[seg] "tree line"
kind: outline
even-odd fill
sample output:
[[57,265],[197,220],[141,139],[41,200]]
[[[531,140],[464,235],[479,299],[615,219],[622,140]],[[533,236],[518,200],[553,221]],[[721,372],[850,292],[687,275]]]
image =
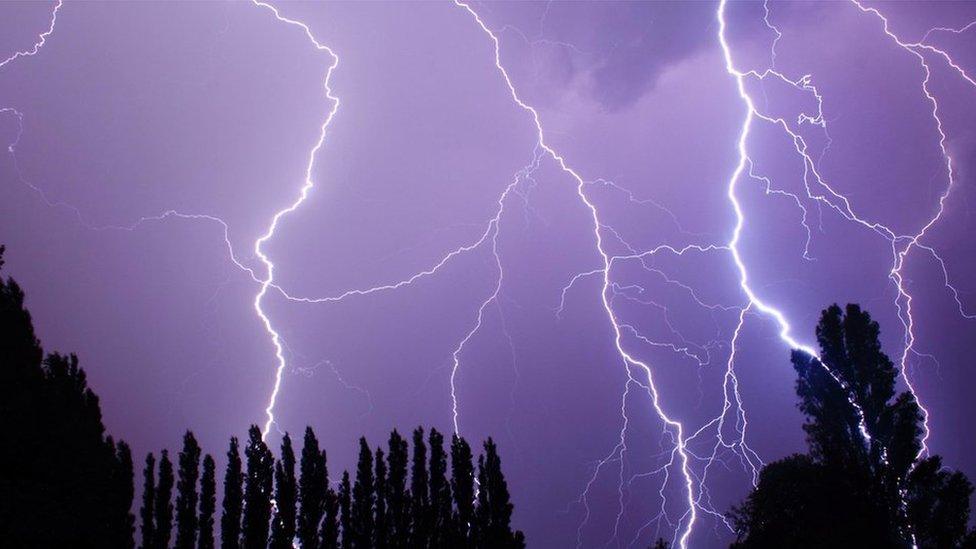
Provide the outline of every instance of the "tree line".
[[453,434],[447,454],[443,435],[433,428],[425,438],[422,427],[412,433],[412,445],[394,429],[385,448],[371,449],[365,438],[361,438],[355,477],[344,471],[337,483],[330,482],[327,457],[311,428],[306,428],[299,457],[287,432],[282,438],[279,456],[276,460],[257,426],[251,426],[242,454],[239,439],[231,437],[223,479],[222,510],[217,524],[215,460],[209,455],[201,457],[201,449],[192,432],[185,433],[182,450],[173,462],[165,449],[158,458],[148,453],[143,470],[143,494],[140,512],[140,546],[146,549],[174,547],[181,549],[254,549],[261,548],[284,549],[293,547],[358,549],[367,548],[524,548],[524,536],[510,527],[513,508],[495,443],[489,438],[475,464],[471,447],[464,438]]
[[[216,460],[204,454],[192,433],[187,432],[175,464],[167,451],[147,455],[142,471],[143,486],[138,545],[146,549],[287,547],[360,549],[367,548],[525,547],[524,535],[511,529],[512,505],[495,444],[489,438],[476,462],[466,440],[454,435],[446,451],[444,437],[435,430],[412,432],[412,452],[406,439],[394,430],[384,448],[373,449],[362,439],[354,478],[346,471],[337,480],[329,475],[327,458],[311,429],[306,429],[299,457],[286,433],[277,460],[253,425],[242,452],[238,439],[230,439],[218,518]],[[796,384],[809,450],[765,465],[751,494],[728,514],[737,536],[732,548],[906,547],[976,549],[976,530],[968,530],[973,486],[963,473],[945,467],[940,456],[923,453],[924,414],[911,391],[896,393],[898,370],[881,348],[879,325],[856,304],[825,309],[816,330],[820,357],[794,350],[791,360],[798,377]],[[14,280],[0,278],[0,449],[0,541],[4,547],[135,547],[133,459],[128,445],[105,434],[98,401],[74,355],[44,354],[24,303],[24,293]],[[670,545],[659,539],[652,547],[663,549]]]
[[[0,416],[4,424],[0,432],[0,544],[4,547],[86,547],[142,549],[283,548],[345,549],[382,548],[524,548],[524,536],[511,528],[513,506],[495,443],[489,437],[476,459],[466,439],[453,435],[446,450],[444,436],[434,429],[412,431],[412,445],[394,429],[384,447],[372,448],[361,438],[356,473],[331,477],[326,456],[311,428],[306,428],[298,457],[288,434],[284,434],[277,459],[253,425],[242,448],[236,437],[230,440],[222,483],[221,506],[218,517],[216,460],[205,454],[191,431],[185,434],[181,451],[172,458],[167,450],[147,455],[141,470],[142,494],[138,524],[132,508],[135,495],[134,463],[129,445],[106,434],[97,395],[90,389],[76,355],[45,354],[35,333],[23,291],[14,279],[0,277]],[[0,268],[5,249],[0,245]]]

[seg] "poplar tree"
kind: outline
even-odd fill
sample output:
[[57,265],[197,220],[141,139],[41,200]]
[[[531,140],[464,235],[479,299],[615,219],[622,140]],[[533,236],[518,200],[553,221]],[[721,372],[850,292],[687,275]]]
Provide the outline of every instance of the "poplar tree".
[[111,538],[112,545],[123,549],[129,549],[134,547],[134,523],[135,519],[131,511],[134,497],[134,470],[131,451],[128,445],[123,441],[119,441],[114,447],[113,479],[111,527],[113,531]]
[[510,494],[501,467],[501,462],[494,441],[489,437],[484,444],[485,453],[478,459],[478,506],[475,513],[476,533],[480,544],[485,547],[500,548],[515,548],[524,546],[524,537],[521,532],[512,532],[511,527],[511,518],[514,507],[510,500]]
[[216,507],[216,474],[214,458],[208,454],[203,458],[203,467],[200,485],[199,517],[198,519],[199,533],[197,545],[198,549],[214,549],[215,545],[214,532],[214,519]]
[[337,499],[338,501],[338,511],[342,534],[342,541],[341,545],[342,549],[352,549],[354,546],[354,532],[351,523],[351,490],[349,472],[344,470]]
[[187,430],[183,439],[183,448],[179,455],[176,507],[177,534],[175,548],[180,549],[193,549],[196,543],[198,525],[197,510],[198,496],[197,485],[199,477],[199,464],[201,453],[201,449],[192,432]]
[[389,437],[388,448],[388,462],[389,466],[386,508],[391,532],[390,543],[391,547],[399,549],[407,546],[410,536],[410,494],[407,489],[408,442],[394,429]]
[[412,547],[426,547],[429,539],[429,523],[428,519],[429,499],[427,461],[426,444],[425,446],[423,429],[419,427],[413,431],[413,458],[411,466],[411,501],[410,505],[411,527],[410,542]]
[[298,487],[298,493],[299,509],[297,523],[297,533],[302,549],[317,549],[319,545],[319,529],[325,508],[325,496],[328,489],[327,472],[325,461],[325,455],[321,452],[318,441],[311,427],[306,427],[300,461],[300,475]]
[[164,449],[161,453],[155,503],[155,512],[154,539],[153,546],[157,549],[168,549],[172,533],[173,512],[172,495],[174,484],[174,476],[172,463],[168,456],[168,451]]
[[140,511],[141,523],[141,547],[144,549],[150,549],[154,548],[155,533],[155,501],[156,495],[155,472],[155,460],[154,456],[151,452],[147,454],[143,471],[143,503]]
[[297,484],[295,474],[295,456],[289,434],[285,433],[282,440],[280,460],[275,464],[275,514],[272,525],[271,544],[272,549],[290,549],[293,545],[296,529]]
[[373,455],[364,436],[360,441],[360,448],[358,460],[356,477],[352,491],[351,518],[351,526],[353,534],[354,547],[361,548],[371,547],[373,539],[374,528],[373,511],[375,499],[373,469]]
[[387,510],[388,487],[387,466],[383,450],[377,447],[375,454],[375,501],[374,524],[375,531],[373,545],[377,549],[387,549],[390,544],[390,525]]
[[222,504],[221,529],[221,549],[235,549],[240,548],[241,523],[243,508],[243,478],[242,463],[239,451],[239,445],[237,437],[231,437],[227,456],[227,464],[224,477],[224,492]]
[[[339,546],[340,524],[340,500],[339,496],[328,484],[327,456],[323,450],[322,454],[323,474],[326,481],[326,490],[324,494],[323,513],[324,517],[321,524],[320,545],[323,549],[337,549]],[[344,483],[346,495],[349,490],[348,481],[348,476],[344,475]]]
[[430,547],[448,547],[450,543],[452,506],[450,485],[447,476],[447,457],[444,450],[443,437],[437,430],[432,428],[428,439],[430,452],[429,473],[429,508],[427,522],[430,529]]
[[244,497],[244,509],[242,525],[242,538],[241,545],[246,549],[262,549],[267,546],[269,539],[269,531],[272,507],[271,501],[273,482],[274,459],[272,453],[263,440],[261,431],[255,424],[249,428],[249,441],[245,449],[246,463],[246,471]]
[[451,451],[451,464],[452,472],[451,485],[456,509],[454,521],[456,536],[456,545],[468,545],[472,543],[472,529],[474,521],[475,498],[474,471],[471,448],[465,439],[456,434],[452,435]]

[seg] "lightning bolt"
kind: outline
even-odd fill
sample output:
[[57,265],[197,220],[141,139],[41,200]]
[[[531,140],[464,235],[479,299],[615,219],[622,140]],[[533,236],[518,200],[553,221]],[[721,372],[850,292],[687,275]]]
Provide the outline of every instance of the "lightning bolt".
[[[48,29],[38,35],[37,39],[30,49],[16,51],[0,63],[0,69],[20,58],[35,56],[46,43],[47,39],[54,33],[58,14],[63,5],[62,0],[58,0],[52,11]],[[14,166],[20,180],[42,196],[49,205],[53,205],[40,189],[26,182],[20,173],[19,167],[16,163],[15,151],[24,131],[23,123],[24,119],[24,114],[16,108],[7,106],[8,107],[0,107],[0,115],[7,114],[16,117],[18,129],[12,142],[8,144],[7,149],[14,161]]]
[[[666,246],[642,253],[626,243],[632,255],[617,257],[606,253],[601,232],[606,230],[622,241],[613,228],[600,223],[596,207],[585,195],[584,186],[601,185],[624,189],[604,180],[586,182],[546,143],[537,112],[520,100],[507,73],[500,63],[498,39],[470,7],[458,1],[457,6],[465,8],[494,43],[496,67],[503,76],[515,101],[533,117],[538,134],[538,146],[531,163],[520,171],[498,200],[498,209],[479,239],[450,252],[430,268],[394,283],[363,289],[351,289],[337,295],[322,297],[304,297],[291,295],[274,282],[275,262],[264,252],[265,244],[274,237],[280,221],[305,201],[314,185],[312,175],[317,154],[323,145],[328,128],[339,107],[339,100],[333,94],[329,84],[332,73],[338,63],[338,56],[329,48],[318,41],[304,22],[284,17],[276,7],[265,2],[253,1],[255,6],[268,10],[279,22],[299,28],[316,48],[329,54],[332,60],[324,81],[325,93],[332,107],[321,127],[319,138],[309,152],[304,181],[296,200],[273,215],[267,229],[254,243],[253,252],[262,265],[264,273],[260,274],[236,253],[230,241],[228,224],[218,216],[169,210],[155,215],[141,217],[130,225],[95,226],[85,220],[80,210],[72,205],[50,200],[43,190],[20,176],[21,181],[38,193],[48,205],[69,208],[84,227],[94,230],[120,230],[133,231],[145,224],[173,219],[211,222],[220,226],[229,258],[233,264],[249,275],[259,288],[253,301],[254,311],[271,339],[276,358],[274,384],[265,409],[266,419],[262,434],[267,435],[274,424],[274,412],[281,386],[283,373],[287,366],[284,342],[263,306],[264,299],[272,289],[289,301],[311,303],[339,302],[349,298],[399,289],[437,273],[443,266],[458,256],[490,244],[498,276],[492,291],[478,308],[476,321],[452,353],[451,387],[452,415],[455,430],[460,431],[459,406],[456,382],[461,366],[461,356],[466,345],[481,327],[486,309],[497,300],[502,287],[504,275],[498,244],[500,225],[506,202],[512,194],[518,194],[527,203],[527,197],[519,189],[520,184],[533,183],[532,176],[545,155],[551,158],[577,182],[577,193],[591,213],[594,223],[594,236],[605,266],[592,274],[602,274],[603,282],[602,300],[615,334],[615,344],[623,359],[628,380],[620,409],[625,421],[621,431],[620,460],[626,450],[626,401],[632,387],[641,387],[651,398],[674,443],[668,462],[659,470],[666,475],[660,491],[664,511],[664,487],[669,482],[671,468],[678,466],[685,481],[689,510],[678,523],[685,525],[680,542],[685,547],[696,517],[693,496],[693,479],[690,471],[689,454],[683,443],[683,427],[663,413],[648,365],[624,351],[621,332],[631,332],[646,343],[654,343],[639,334],[634,327],[618,322],[610,303],[620,294],[620,288],[608,279],[612,262],[630,259],[643,259],[661,251],[682,255],[687,250]],[[13,58],[35,54],[53,31],[60,2],[52,13],[52,24],[32,50],[21,52]],[[667,212],[681,232],[686,233],[672,213],[653,201],[636,199],[630,192],[628,199],[636,204],[648,204]],[[8,149],[13,154],[23,129],[23,114],[13,109],[4,109],[15,115],[21,125],[17,137]],[[633,368],[641,369],[648,380],[645,384],[633,375]],[[687,347],[680,348],[669,346],[702,363]],[[621,514],[623,493],[621,488]],[[666,277],[662,271],[654,271]]]
[[465,347],[470,340],[480,329],[483,323],[485,310],[492,304],[496,303],[502,288],[504,277],[503,265],[498,247],[498,237],[505,204],[509,196],[523,181],[528,180],[537,169],[542,158],[537,148],[532,162],[517,173],[513,181],[507,186],[497,202],[498,207],[495,215],[489,223],[489,229],[476,245],[480,245],[490,234],[491,250],[497,274],[492,292],[483,300],[478,309],[475,324],[459,342],[452,353],[452,365],[450,377],[450,389],[452,405],[452,421],[455,433],[460,433],[459,414],[459,400],[457,394],[457,379],[460,368],[460,357]]
[[[940,195],[936,212],[918,232],[909,236],[905,245],[897,254],[897,258],[890,272],[890,277],[896,286],[898,298],[896,306],[905,331],[904,346],[901,361],[902,376],[910,391],[915,392],[906,367],[909,355],[913,353],[916,340],[914,319],[912,313],[913,295],[905,288],[903,270],[907,258],[915,247],[930,252],[941,268],[945,285],[953,297],[963,318],[970,319],[974,316],[965,312],[957,290],[950,282],[945,262],[931,246],[921,244],[928,231],[940,221],[945,211],[945,204],[956,183],[953,159],[946,146],[947,138],[939,112],[939,101],[929,88],[931,69],[922,51],[940,56],[968,85],[976,87],[976,82],[944,50],[923,43],[934,30],[961,33],[976,25],[975,20],[959,30],[941,27],[928,31],[922,41],[911,43],[903,41],[890,29],[888,19],[877,9],[863,6],[858,0],[850,0],[862,13],[874,15],[882,24],[884,34],[894,42],[899,48],[917,58],[924,75],[920,85],[924,95],[931,105],[931,115],[939,136],[938,144],[947,174],[947,185]],[[928,452],[927,443],[931,431],[928,423],[929,411],[922,407],[925,427],[922,447],[919,456]]]
[[[222,227],[224,240],[231,262],[250,276],[260,287],[253,300],[253,308],[270,338],[275,351],[276,365],[273,387],[265,409],[266,419],[262,433],[266,436],[274,422],[274,411],[286,363],[282,339],[263,307],[263,301],[270,288],[288,295],[274,283],[274,263],[264,251],[264,245],[273,238],[280,221],[286,216],[298,209],[307,198],[314,185],[312,174],[317,154],[324,144],[327,130],[339,107],[339,99],[331,93],[330,78],[340,59],[333,50],[316,40],[309,27],[304,22],[284,17],[274,5],[257,0],[251,0],[256,7],[268,10],[278,22],[300,28],[317,50],[327,53],[332,60],[326,72],[324,83],[325,95],[331,104],[331,108],[321,126],[318,139],[309,152],[304,181],[299,191],[299,196],[290,204],[273,215],[265,232],[256,239],[253,246],[253,252],[263,266],[266,274],[261,277],[236,254],[230,241],[228,224],[219,217],[207,214],[187,213],[169,210],[156,215],[142,217],[130,225],[111,225],[95,226],[86,221],[80,210],[71,204],[51,200],[43,190],[25,179],[17,163],[16,150],[23,132],[23,113],[12,107],[0,107],[0,114],[11,114],[18,120],[18,131],[13,142],[8,145],[8,151],[13,159],[15,170],[20,181],[40,195],[44,202],[50,207],[63,207],[72,211],[81,225],[92,230],[118,230],[133,231],[145,223],[164,221],[170,219],[199,220],[216,223]],[[53,9],[48,29],[39,35],[38,39],[30,49],[16,52],[0,63],[0,68],[22,57],[35,56],[53,33],[57,22],[57,15],[64,3],[59,0]]]
[[[939,136],[938,145],[945,164],[948,182],[940,196],[935,214],[914,234],[897,234],[885,225],[865,219],[856,214],[847,198],[833,190],[822,178],[814,161],[810,158],[805,141],[782,120],[763,115],[745,89],[745,78],[763,79],[773,77],[813,94],[818,103],[818,114],[814,118],[802,114],[797,123],[809,122],[819,125],[826,131],[826,123],[822,114],[822,98],[807,77],[793,81],[771,68],[761,73],[753,71],[744,72],[735,68],[730,47],[725,38],[725,14],[726,0],[721,0],[718,11],[719,39],[724,54],[727,71],[736,78],[739,95],[748,108],[738,142],[739,163],[729,183],[728,195],[736,213],[737,225],[729,244],[735,262],[740,272],[740,285],[749,298],[750,305],[773,317],[780,326],[780,338],[789,345],[816,357],[814,349],[798,344],[790,334],[790,327],[782,312],[761,301],[749,287],[747,269],[739,254],[738,243],[745,217],[735,194],[736,183],[748,165],[750,177],[756,178],[746,144],[752,122],[756,119],[779,125],[792,139],[797,153],[802,158],[804,166],[803,180],[810,198],[827,205],[848,220],[859,224],[883,236],[891,244],[892,262],[888,277],[896,288],[895,308],[904,328],[904,343],[900,364],[903,379],[908,389],[919,399],[907,371],[907,362],[910,354],[914,353],[916,323],[912,313],[913,296],[905,286],[903,269],[907,258],[915,247],[930,253],[941,268],[945,286],[950,292],[963,318],[975,318],[965,311],[956,288],[951,284],[945,262],[932,247],[921,243],[926,234],[943,216],[946,201],[956,182],[952,158],[946,147],[947,138],[939,112],[939,102],[929,87],[931,68],[922,52],[939,56],[967,83],[976,87],[976,82],[943,50],[924,43],[932,32],[941,31],[961,33],[976,25],[975,21],[959,29],[940,27],[930,30],[920,42],[906,43],[891,31],[886,17],[876,9],[863,6],[858,0],[850,0],[862,13],[874,15],[882,23],[884,32],[899,48],[916,57],[922,70],[921,91],[931,106],[931,115]],[[775,46],[783,34],[770,21],[769,5],[764,3],[764,22],[775,34],[770,59],[775,66]],[[923,415],[924,436],[918,457],[928,452],[927,443],[930,434],[929,411],[919,402]],[[814,194],[808,182],[810,174],[827,195]],[[809,229],[804,208],[804,223],[808,236],[804,257],[809,247]],[[861,433],[870,441],[861,412]],[[769,179],[762,178],[769,191]]]
[[287,366],[281,337],[261,305],[274,280],[274,264],[263,250],[263,246],[274,237],[278,224],[284,217],[298,209],[307,198],[314,185],[312,174],[316,157],[324,143],[328,128],[337,112],[340,104],[339,98],[331,93],[330,80],[333,72],[338,65],[339,58],[332,49],[316,40],[309,27],[303,22],[282,16],[276,7],[265,2],[253,0],[254,5],[268,10],[280,22],[299,28],[317,50],[327,53],[331,57],[332,61],[327,70],[323,85],[326,97],[332,106],[321,126],[318,139],[308,154],[308,161],[305,173],[305,178],[298,197],[287,207],[275,213],[266,231],[254,243],[253,251],[266,269],[266,274],[253,301],[253,307],[269,335],[273,344],[277,361],[273,387],[265,411],[267,417],[262,433],[266,437],[275,419],[274,411],[281,385],[283,372]]
[[654,409],[675,442],[673,456],[676,456],[684,481],[688,510],[681,520],[678,542],[682,548],[686,547],[697,517],[694,489],[694,482],[690,468],[690,458],[687,450],[683,425],[669,416],[662,407],[649,364],[627,351],[623,344],[623,328],[611,304],[612,284],[610,273],[612,258],[605,248],[598,209],[585,193],[586,180],[570,167],[564,158],[548,144],[538,111],[522,100],[500,58],[500,43],[498,37],[486,24],[477,12],[466,2],[455,0],[457,6],[467,11],[491,41],[493,46],[495,67],[501,76],[513,101],[531,117],[535,127],[537,145],[561,170],[576,182],[576,191],[580,200],[590,213],[593,224],[593,235],[602,266],[598,271],[602,280],[601,301],[612,331],[615,348],[624,363],[628,378],[632,378],[630,368],[638,368],[643,372]]
[[52,11],[50,22],[47,30],[38,35],[37,40],[30,49],[26,50],[17,51],[2,61],[0,61],[0,68],[1,68],[21,57],[30,57],[36,55],[45,44],[48,37],[53,34],[57,21],[57,15],[63,4],[63,0],[58,0]]

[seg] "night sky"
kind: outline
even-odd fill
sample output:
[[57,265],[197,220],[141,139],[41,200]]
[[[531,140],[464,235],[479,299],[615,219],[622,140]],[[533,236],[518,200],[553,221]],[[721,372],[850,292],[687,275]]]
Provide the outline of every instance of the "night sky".
[[130,442],[136,454],[177,446],[185,428],[193,429],[206,451],[222,456],[228,438],[267,422],[269,443],[312,424],[328,449],[333,472],[350,466],[360,434],[379,445],[394,426],[404,432],[421,423],[476,440],[496,437],[516,505],[515,524],[536,547],[644,547],[659,536],[694,547],[724,547],[733,537],[721,516],[746,495],[761,464],[805,449],[789,347],[813,345],[817,316],[829,303],[860,303],[881,323],[884,349],[903,369],[902,390],[913,389],[928,413],[928,449],[976,479],[974,372],[967,350],[976,335],[976,3],[470,3],[221,3],[1,3],[0,16],[0,242],[7,245],[5,272],[22,283],[45,349],[77,353],[100,400],[109,430]]

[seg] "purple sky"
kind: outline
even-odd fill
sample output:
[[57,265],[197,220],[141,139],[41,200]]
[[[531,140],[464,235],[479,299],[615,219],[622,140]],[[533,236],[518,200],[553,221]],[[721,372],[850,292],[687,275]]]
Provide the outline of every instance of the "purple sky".
[[[45,348],[79,353],[112,431],[130,441],[137,453],[176,446],[185,427],[195,431],[208,451],[221,455],[228,437],[265,420],[279,359],[262,314],[279,337],[284,362],[269,441],[312,424],[329,449],[334,471],[350,466],[360,433],[378,445],[391,429],[430,425],[475,439],[497,437],[517,505],[516,522],[534,547],[641,547],[660,536],[695,547],[724,547],[732,537],[719,516],[746,494],[759,465],[804,448],[788,359],[790,342],[811,346],[818,312],[830,303],[861,302],[881,323],[886,351],[902,364],[929,417],[929,449],[976,478],[974,374],[964,350],[976,334],[976,224],[971,203],[976,200],[976,23],[976,3],[769,3],[603,3],[376,3],[282,4],[278,11],[249,3],[66,3],[0,3],[0,142],[11,145],[0,158],[0,241],[8,245],[6,270],[24,285]],[[307,169],[314,185],[300,201]]]

